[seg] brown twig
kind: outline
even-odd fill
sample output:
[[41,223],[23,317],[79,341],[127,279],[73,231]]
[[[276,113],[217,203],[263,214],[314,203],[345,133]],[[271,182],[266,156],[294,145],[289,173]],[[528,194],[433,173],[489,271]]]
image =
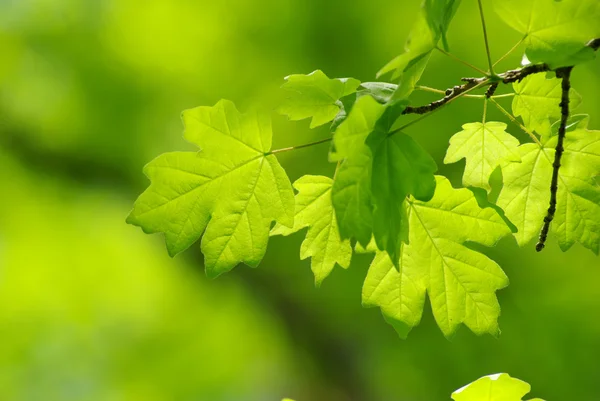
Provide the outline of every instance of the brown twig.
[[571,85],[570,82],[570,75],[573,67],[566,67],[556,70],[557,77],[562,79],[561,86],[562,92],[561,101],[559,105],[561,109],[561,119],[558,134],[558,140],[555,151],[555,156],[553,164],[553,171],[550,188],[551,197],[547,214],[544,219],[544,223],[540,233],[539,240],[536,246],[536,251],[540,251],[544,249],[550,225],[554,217],[556,210],[558,186],[558,177],[561,159],[564,149],[563,145],[566,132],[566,127],[569,116],[569,94]]

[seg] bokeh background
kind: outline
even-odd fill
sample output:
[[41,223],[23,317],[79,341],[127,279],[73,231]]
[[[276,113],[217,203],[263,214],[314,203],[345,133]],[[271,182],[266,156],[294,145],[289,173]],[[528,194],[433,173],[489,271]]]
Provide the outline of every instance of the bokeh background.
[[[319,68],[332,77],[352,76],[367,82],[381,66],[401,51],[419,4],[419,0],[0,0],[0,401],[193,401],[277,401],[286,396],[302,401],[446,401],[453,390],[487,373],[506,372],[532,383],[535,395],[551,400],[597,399],[600,389],[600,259],[578,245],[565,254],[553,243],[539,255],[529,246],[520,250],[511,238],[487,253],[498,261],[510,277],[511,285],[498,293],[502,307],[501,338],[477,337],[464,328],[449,342],[436,327],[428,305],[421,325],[403,342],[382,319],[379,310],[361,308],[360,295],[370,256],[356,256],[349,270],[338,269],[316,290],[308,262],[297,257],[304,233],[272,238],[266,257],[258,270],[242,266],[215,280],[206,279],[198,246],[171,260],[160,235],[149,236],[123,222],[135,198],[148,185],[141,166],[163,151],[192,149],[181,137],[180,111],[228,97],[243,110],[257,104],[274,107],[281,95],[277,88],[289,73],[307,73]],[[464,98],[409,129],[410,134],[433,154],[443,173],[459,186],[464,162],[446,167],[442,163],[448,140],[465,123],[481,119],[481,102]],[[486,65],[476,0],[464,0],[448,35],[452,52],[482,68]],[[576,68],[573,81],[585,101],[578,111],[591,113],[591,127],[600,127],[600,60]],[[282,154],[280,159],[293,181],[303,174],[331,174],[326,145]],[[326,137],[326,128],[310,131],[307,122],[293,123],[274,115],[274,147],[295,145]],[[435,54],[421,83],[442,89],[456,84],[458,78],[473,73],[442,54]],[[520,38],[492,13],[490,0],[485,2],[493,58],[500,57]],[[519,66],[518,51],[499,66],[502,70]],[[432,101],[435,95],[419,93],[416,102]],[[509,132],[526,139],[513,124]],[[493,108],[489,118],[504,120]]]

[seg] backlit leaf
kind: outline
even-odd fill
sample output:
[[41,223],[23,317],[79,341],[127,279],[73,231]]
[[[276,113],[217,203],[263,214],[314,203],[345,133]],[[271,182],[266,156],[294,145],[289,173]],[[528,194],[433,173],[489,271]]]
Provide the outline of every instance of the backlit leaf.
[[308,226],[308,231],[301,247],[300,254],[301,259],[312,257],[311,266],[317,285],[330,274],[336,263],[345,269],[350,265],[352,250],[349,240],[341,240],[332,203],[331,190],[334,181],[327,177],[305,175],[292,184],[298,191],[296,198],[294,227],[290,228],[277,224],[272,231],[270,235],[289,235]]
[[600,1],[593,0],[494,0],[495,10],[505,23],[525,36],[525,41],[527,58],[533,63],[544,62],[556,67],[576,64],[594,58],[593,50],[585,46],[589,40],[600,37]]
[[174,152],[161,155],[145,167],[145,174],[151,179],[151,184],[137,200],[133,210],[128,217],[127,222],[139,226],[147,233],[164,232],[169,254],[174,255],[184,250],[202,237],[201,248],[204,255],[207,274],[213,277],[229,270],[241,262],[253,267],[259,264],[266,250],[271,222],[275,220],[289,227],[293,226],[294,196],[290,182],[274,155],[267,154],[271,148],[271,123],[268,117],[256,113],[240,114],[231,102],[222,99],[213,107],[200,107],[183,112],[185,138],[200,148],[200,152]]
[[[531,387],[528,383],[512,377],[505,373],[501,373],[483,377],[455,391],[451,396],[454,401],[521,401],[524,396],[530,392]],[[529,401],[544,401],[540,399],[533,399]]]
[[387,254],[379,251],[369,270],[363,289],[363,305],[380,307],[387,320],[392,323],[401,336],[405,336],[421,320],[426,292],[430,299],[434,316],[442,332],[447,336],[452,336],[462,322],[477,334],[489,333],[493,335],[500,334],[497,321],[500,311],[495,291],[508,285],[508,278],[496,263],[484,255],[465,246],[467,241],[493,247],[502,237],[510,234],[510,230],[498,213],[492,208],[481,208],[471,191],[467,189],[454,189],[446,178],[436,175],[437,184],[434,197],[426,202],[411,199],[405,203],[410,228],[408,244],[402,244],[397,270]]
[[[600,187],[595,179],[600,173],[600,131],[587,130],[587,120],[581,120],[577,126],[566,134],[564,145],[565,151],[562,157],[558,183],[557,209],[550,230],[557,237],[561,250],[566,251],[577,241],[598,255],[600,243]],[[518,230],[514,235],[519,245],[524,246],[538,235],[548,208],[550,197],[550,187],[557,136],[553,136],[541,147],[533,143],[526,144],[519,146],[522,163],[510,163],[502,168],[504,183],[497,202]]]
[[507,124],[499,122],[488,122],[484,123],[476,122],[462,125],[463,130],[451,137],[444,163],[453,163],[465,158],[466,164],[462,182],[464,186],[484,188],[489,192],[491,188],[489,184],[490,177],[495,168],[505,161],[519,162],[520,158],[517,149],[519,142],[516,138],[506,132]]
[[[525,126],[531,131],[536,131],[539,135],[546,136],[550,134],[550,127],[553,122],[559,119],[561,114],[559,105],[561,101],[561,80],[556,78],[547,78],[542,74],[534,74],[528,76],[520,82],[513,83],[513,87],[515,94],[512,104],[513,115],[522,117]],[[581,104],[581,97],[576,91],[570,90],[570,110],[573,110]]]

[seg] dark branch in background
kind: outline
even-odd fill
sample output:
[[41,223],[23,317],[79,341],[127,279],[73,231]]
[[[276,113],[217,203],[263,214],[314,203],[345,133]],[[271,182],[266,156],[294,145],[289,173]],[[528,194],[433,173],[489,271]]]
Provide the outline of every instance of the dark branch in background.
[[550,204],[545,217],[543,226],[541,230],[538,243],[536,245],[536,251],[540,251],[544,249],[550,225],[554,217],[556,210],[558,186],[558,177],[561,159],[564,149],[563,144],[566,132],[566,127],[569,116],[569,94],[571,85],[570,82],[570,75],[573,67],[566,67],[556,70],[557,77],[562,79],[561,87],[562,91],[561,101],[559,105],[561,109],[561,120],[558,133],[558,140],[555,151],[555,156],[553,164],[553,172],[551,181],[550,192],[551,193]]

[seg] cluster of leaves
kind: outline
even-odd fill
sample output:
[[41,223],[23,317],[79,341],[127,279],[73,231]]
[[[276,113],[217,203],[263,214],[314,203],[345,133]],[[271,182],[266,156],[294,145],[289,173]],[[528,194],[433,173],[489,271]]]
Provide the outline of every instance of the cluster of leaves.
[[[183,112],[186,140],[198,146],[199,152],[175,152],[161,155],[144,168],[152,183],[137,201],[127,221],[150,233],[163,232],[170,255],[179,253],[200,239],[208,276],[215,277],[242,263],[256,267],[265,254],[269,235],[288,235],[308,227],[299,257],[310,258],[317,285],[338,265],[347,269],[354,251],[376,253],[363,286],[363,305],[380,307],[386,320],[404,337],[420,321],[428,293],[435,319],[445,336],[452,336],[462,323],[478,334],[498,334],[499,307],[495,292],[509,284],[506,275],[492,259],[465,245],[468,241],[490,247],[511,234],[522,247],[540,232],[551,195],[550,184],[561,116],[561,80],[552,73],[524,75],[512,84],[512,114],[501,107],[491,92],[478,97],[499,107],[513,122],[520,117],[533,142],[522,144],[508,132],[506,122],[486,121],[485,111],[481,122],[466,123],[451,139],[444,163],[466,160],[462,189],[453,188],[446,178],[435,175],[438,166],[429,154],[404,130],[418,121],[410,118],[409,97],[416,88],[433,51],[448,52],[446,33],[461,0],[425,0],[403,54],[391,60],[378,74],[392,73],[393,82],[361,82],[353,78],[331,79],[320,71],[287,77],[283,87],[289,95],[278,111],[293,120],[312,119],[310,128],[329,123],[332,136],[314,144],[332,141],[328,159],[337,165],[334,178],[306,175],[292,185],[275,154],[295,148],[271,150],[272,131],[269,116],[255,112],[241,114],[230,101],[222,100],[212,107],[203,106]],[[524,34],[525,63],[543,63],[542,72],[587,61],[596,53],[587,43],[600,35],[600,3],[596,0],[495,0],[495,11],[509,26]],[[598,255],[600,244],[600,131],[589,130],[587,116],[570,116],[559,175],[558,204],[552,229],[563,251],[578,242]],[[475,84],[454,97],[460,97],[475,89],[500,83],[503,75],[495,73],[491,70]],[[500,167],[504,182],[497,198],[491,194],[490,176]],[[571,90],[571,109],[580,104],[580,96]],[[468,392],[466,388],[454,398],[463,401]],[[438,107],[425,107],[423,112],[432,112]],[[447,95],[442,105],[455,100]]]
[[[471,383],[453,392],[451,398],[455,401],[523,401],[523,397],[531,391],[531,386],[527,383],[521,380],[512,377],[505,373],[500,373],[482,377]],[[544,401],[539,398],[527,400],[530,401]],[[294,401],[287,398],[281,401]]]

